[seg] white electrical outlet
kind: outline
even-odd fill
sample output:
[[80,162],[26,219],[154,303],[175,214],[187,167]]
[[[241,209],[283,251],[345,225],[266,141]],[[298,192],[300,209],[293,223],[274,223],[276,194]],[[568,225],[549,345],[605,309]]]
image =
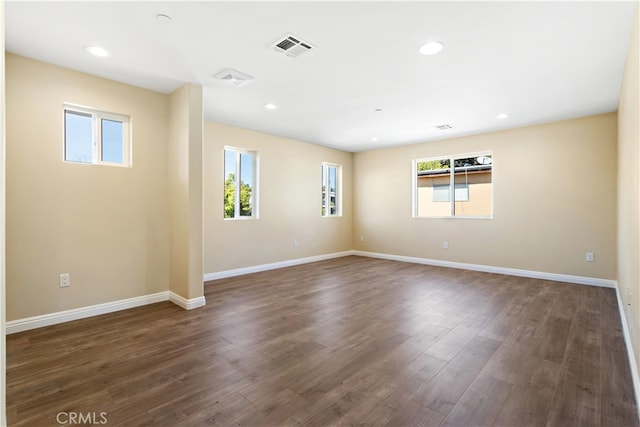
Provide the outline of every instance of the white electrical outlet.
[[365,241],[364,235],[360,235],[360,241],[363,242]]
[[297,240],[294,240],[293,245],[294,248],[298,248],[299,244]]
[[444,242],[443,243],[443,249],[447,250],[449,247],[449,245],[447,241],[446,241]]
[[594,254],[591,252],[587,252],[585,258],[587,263],[588,262],[594,262]]
[[70,286],[70,274],[66,273],[62,274],[60,274],[59,279],[59,286],[62,287],[66,287]]
[[627,288],[627,305],[631,306],[632,294],[631,289],[629,288]]

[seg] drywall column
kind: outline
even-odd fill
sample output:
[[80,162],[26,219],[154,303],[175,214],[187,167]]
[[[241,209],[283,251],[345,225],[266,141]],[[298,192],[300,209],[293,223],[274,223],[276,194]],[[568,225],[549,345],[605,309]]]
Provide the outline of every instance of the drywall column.
[[640,6],[637,5],[631,37],[628,49],[619,104],[618,123],[618,223],[617,231],[618,257],[617,279],[632,348],[636,360],[631,360],[637,397],[640,386],[638,376],[640,369],[640,172],[640,126],[639,122],[640,112],[640,42]]
[[5,304],[6,299],[5,278],[5,204],[6,199],[5,182],[5,170],[4,166],[5,162],[5,117],[4,112],[5,100],[4,95],[5,91],[4,74],[4,2],[0,2],[0,46],[2,49],[2,55],[0,55],[0,426],[7,426],[7,410],[6,385],[7,374],[6,352],[7,344],[5,326],[6,319]]
[[186,84],[170,95],[169,120],[169,140],[168,167],[170,226],[170,289],[173,301],[184,308],[190,309],[204,305],[203,270],[203,232],[202,228],[203,214],[202,172],[203,152],[203,116],[202,87],[194,84]]
[[4,2],[0,2],[0,45],[2,53],[0,57],[0,426],[6,426],[6,340],[5,323],[6,319],[5,306],[6,295],[5,286],[5,202],[6,198],[5,185],[5,78],[4,30]]

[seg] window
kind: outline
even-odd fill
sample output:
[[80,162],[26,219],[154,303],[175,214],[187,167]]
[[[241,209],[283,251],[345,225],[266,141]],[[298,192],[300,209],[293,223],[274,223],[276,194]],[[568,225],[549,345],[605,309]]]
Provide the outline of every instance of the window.
[[237,148],[225,147],[224,152],[224,219],[251,218],[257,218],[257,153]]
[[[450,184],[433,184],[433,202],[450,202]],[[468,201],[469,199],[468,191],[469,187],[466,183],[455,183],[455,193],[454,198],[458,201]]]
[[324,163],[322,165],[322,216],[341,216],[341,166],[336,164]]
[[414,175],[414,217],[477,217],[482,218],[491,217],[493,213],[493,198],[492,175],[493,160],[491,152],[470,155],[448,156],[439,158],[421,159],[413,162]]
[[125,166],[130,166],[130,150],[129,117],[115,114],[102,112],[82,107],[64,105],[64,160],[68,162]]

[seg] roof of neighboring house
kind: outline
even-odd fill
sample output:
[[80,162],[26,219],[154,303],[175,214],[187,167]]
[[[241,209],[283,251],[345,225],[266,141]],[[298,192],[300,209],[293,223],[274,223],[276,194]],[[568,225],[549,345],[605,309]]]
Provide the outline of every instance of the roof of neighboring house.
[[[467,172],[475,172],[488,171],[492,169],[492,165],[474,165],[472,166],[467,166],[455,167],[454,173]],[[418,176],[433,176],[448,175],[450,172],[450,168],[446,168],[444,169],[439,169],[419,171],[417,173]]]

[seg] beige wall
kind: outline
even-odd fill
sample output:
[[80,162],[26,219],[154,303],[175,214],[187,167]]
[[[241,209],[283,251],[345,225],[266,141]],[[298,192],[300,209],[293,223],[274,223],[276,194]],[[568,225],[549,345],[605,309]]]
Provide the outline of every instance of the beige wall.
[[[262,133],[205,121],[204,192],[205,273],[209,273],[349,250],[352,248],[352,154]],[[259,219],[241,220],[223,220],[223,151],[225,144],[259,152]],[[343,217],[321,217],[321,165],[323,161],[342,165]],[[293,248],[294,239],[299,241],[299,248]]]
[[[530,127],[354,154],[354,249],[381,253],[607,279],[616,279],[616,113]],[[412,218],[412,159],[491,151],[494,159],[493,172],[494,219],[434,218]],[[584,262],[586,251],[595,253],[595,263]],[[449,250],[443,250],[443,241],[449,242]]]
[[640,69],[639,65],[640,49],[639,39],[640,7],[637,7],[625,66],[624,77],[619,103],[618,124],[619,141],[618,156],[618,225],[617,233],[618,243],[618,256],[617,275],[619,288],[622,299],[625,303],[624,310],[630,330],[631,339],[637,362],[640,362],[640,230],[640,208],[639,204],[640,194],[640,127],[639,123],[640,111],[639,105],[640,95]]
[[[4,56],[0,56],[0,425],[6,425],[6,331],[5,327],[6,317],[5,312],[6,308],[5,301],[5,210],[5,97],[5,60]],[[0,47],[4,53],[4,27],[5,23],[4,10],[4,2],[0,2]]]
[[[6,57],[7,185],[7,319],[13,320],[168,290],[169,264],[169,228],[167,174],[168,96],[16,56],[8,53]],[[63,119],[62,106],[64,102],[94,107],[101,110],[130,115],[133,146],[133,167],[127,168],[67,163],[63,162]],[[71,286],[63,289],[58,286],[59,273],[71,273]]]
[[202,87],[192,84],[187,84],[170,95],[169,134],[169,160],[168,164],[170,209],[170,290],[187,299],[191,299],[203,296],[203,236],[202,225],[203,209],[202,178],[203,120]]

